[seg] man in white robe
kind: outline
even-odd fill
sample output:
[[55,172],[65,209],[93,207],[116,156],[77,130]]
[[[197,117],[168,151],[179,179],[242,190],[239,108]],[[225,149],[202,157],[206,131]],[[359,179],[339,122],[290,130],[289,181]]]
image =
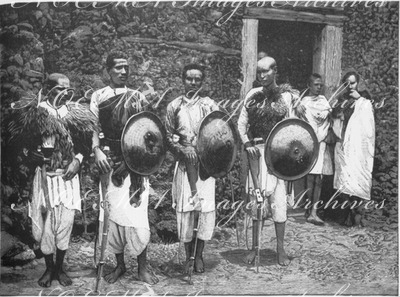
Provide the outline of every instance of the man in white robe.
[[[172,187],[172,196],[176,208],[178,236],[185,246],[186,259],[185,272],[189,273],[189,260],[196,246],[196,252],[194,256],[194,271],[204,273],[203,253],[205,241],[210,240],[212,237],[215,224],[215,179],[211,177],[203,178],[199,174],[200,166],[197,154],[195,150],[198,131],[203,118],[213,111],[220,109],[215,101],[207,97],[201,96],[200,90],[205,77],[204,69],[200,65],[194,64],[189,64],[183,68],[182,78],[185,90],[185,95],[180,96],[168,104],[166,120],[167,136],[171,152],[175,155],[178,160],[174,175]],[[196,238],[193,235],[195,220],[195,211],[199,211],[198,223],[199,225]],[[194,167],[197,182],[190,180],[190,167]]]
[[322,77],[318,74],[315,73],[310,76],[308,84],[309,94],[301,99],[295,107],[295,112],[298,117],[308,122],[312,127],[317,137],[319,145],[319,152],[317,162],[307,176],[307,192],[308,196],[312,202],[311,208],[307,210],[307,221],[316,225],[323,225],[324,223],[317,214],[317,207],[320,200],[322,180],[323,175],[333,175],[333,165],[329,150],[325,141],[330,127],[330,120],[329,116],[332,110],[330,105],[325,96],[321,94],[323,87]]
[[335,117],[333,128],[336,135],[340,140],[336,143],[335,152],[335,165],[334,188],[350,197],[351,206],[350,204],[351,211],[345,223],[347,226],[365,224],[363,217],[365,210],[363,201],[371,199],[372,177],[375,143],[375,125],[373,108],[368,92],[364,91],[358,91],[359,75],[355,72],[349,72],[343,77],[342,82],[347,84],[347,91],[335,109]]
[[[129,72],[129,68],[126,54],[119,51],[114,51],[107,56],[106,67],[111,79],[110,85],[93,93],[90,105],[91,110],[99,120],[99,124],[104,134],[104,140],[109,148],[112,156],[119,160],[120,165],[113,166],[101,146],[99,133],[94,133],[93,142],[93,151],[95,155],[95,161],[102,174],[108,174],[108,181],[107,196],[110,208],[108,236],[108,249],[116,255],[117,265],[112,272],[104,276],[105,280],[110,283],[116,282],[118,278],[126,272],[124,257],[125,246],[129,249],[131,255],[137,256],[139,279],[150,284],[158,283],[158,278],[151,273],[147,264],[147,246],[150,240],[150,230],[147,211],[149,192],[149,182],[148,177],[142,177],[128,171],[122,157],[120,140],[123,128],[130,116],[142,110],[146,104],[146,100],[143,94],[125,87]],[[99,230],[104,230],[101,222]],[[102,222],[102,211],[99,218]],[[135,188],[130,193],[131,187]]]

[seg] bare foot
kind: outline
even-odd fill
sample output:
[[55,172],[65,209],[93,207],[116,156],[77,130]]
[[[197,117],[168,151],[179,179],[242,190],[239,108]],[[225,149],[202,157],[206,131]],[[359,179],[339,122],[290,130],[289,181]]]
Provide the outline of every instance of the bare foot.
[[347,217],[345,221],[343,223],[344,226],[351,227],[353,226],[353,214],[350,212]]
[[283,250],[278,250],[277,253],[278,264],[282,266],[288,266],[290,264],[290,260],[287,255],[285,251],[285,250],[281,249]]
[[204,273],[205,269],[204,271],[204,264],[203,259],[198,257],[198,258],[195,259],[194,268],[195,272],[200,273]]
[[63,286],[68,286],[72,284],[72,281],[70,277],[62,270],[59,271],[54,274],[54,279],[59,281],[59,283]]
[[324,221],[320,219],[317,215],[311,215],[307,218],[307,222],[311,223],[315,225],[323,226],[324,225]]
[[140,280],[147,283],[151,285],[153,285],[159,282],[159,279],[152,273],[151,273],[147,267],[146,265],[145,268],[139,271],[138,274]]
[[42,287],[49,287],[51,286],[52,278],[53,280],[52,275],[53,273],[51,269],[46,269],[46,270],[39,280],[38,279],[38,284]]
[[192,270],[191,272],[193,272],[194,264],[194,263],[189,260],[186,260],[185,264],[184,265],[184,274],[189,274],[189,271]]
[[253,264],[256,256],[256,251],[253,250],[251,251],[244,257],[243,261],[247,264]]
[[126,271],[125,265],[117,265],[113,271],[108,274],[105,275],[104,278],[108,283],[115,283],[118,279],[119,277],[123,275]]

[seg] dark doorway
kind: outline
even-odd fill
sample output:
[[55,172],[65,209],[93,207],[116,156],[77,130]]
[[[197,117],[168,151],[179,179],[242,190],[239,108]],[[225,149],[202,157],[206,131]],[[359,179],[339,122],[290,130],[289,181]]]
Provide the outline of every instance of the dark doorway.
[[321,32],[323,25],[309,23],[285,21],[265,20],[260,20],[258,34],[258,52],[263,51],[276,60],[278,65],[278,76],[277,80],[278,84],[285,83],[289,83],[295,88],[301,91],[306,88],[308,76],[312,73],[313,65],[313,49],[316,36]]

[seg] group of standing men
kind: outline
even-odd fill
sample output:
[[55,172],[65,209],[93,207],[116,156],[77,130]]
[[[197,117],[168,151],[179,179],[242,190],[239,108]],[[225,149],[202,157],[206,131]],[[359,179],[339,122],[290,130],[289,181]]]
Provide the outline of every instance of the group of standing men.
[[[109,206],[108,248],[116,255],[117,267],[103,278],[111,284],[125,273],[124,251],[127,246],[133,256],[137,256],[139,279],[153,285],[159,280],[149,269],[146,261],[150,232],[147,213],[150,186],[148,177],[138,175],[129,170],[122,156],[120,141],[123,127],[132,115],[148,109],[149,105],[144,95],[126,86],[129,75],[128,57],[122,52],[113,52],[107,57],[106,66],[110,79],[110,85],[93,93],[91,98],[89,119],[98,127],[93,129],[91,148],[101,175],[107,179],[106,193]],[[190,260],[194,258],[194,271],[200,273],[204,272],[203,252],[206,241],[211,239],[215,224],[215,178],[202,176],[200,163],[195,149],[199,124],[206,115],[220,108],[215,101],[203,95],[202,86],[205,76],[204,68],[196,64],[190,64],[183,69],[182,76],[185,93],[169,103],[167,109],[166,126],[169,149],[177,159],[172,188],[172,195],[176,209],[178,234],[185,247],[186,263],[184,270],[188,273]],[[291,262],[284,249],[284,240],[287,206],[287,196],[285,182],[270,173],[262,158],[265,140],[274,126],[284,118],[296,115],[305,119],[315,128],[318,139],[323,142],[329,129],[326,119],[332,107],[321,99],[315,88],[321,89],[321,77],[313,75],[310,81],[310,97],[300,98],[298,92],[286,84],[278,86],[276,82],[277,68],[276,61],[270,57],[263,57],[257,63],[257,76],[261,87],[253,88],[246,96],[238,121],[238,130],[251,166],[256,173],[249,178],[249,183],[263,188],[264,198],[269,200],[270,209],[275,226],[277,241],[277,260],[280,265],[287,265]],[[38,181],[36,192],[41,193],[32,198],[31,209],[36,210],[36,218],[40,218],[45,226],[54,223],[55,228],[45,228],[34,238],[41,244],[40,249],[46,260],[46,271],[38,282],[40,286],[48,287],[55,278],[63,285],[71,285],[71,280],[62,270],[62,263],[71,233],[73,219],[64,220],[61,215],[67,210],[80,210],[80,205],[72,201],[80,201],[79,185],[76,174],[83,159],[71,146],[79,141],[72,135],[67,139],[73,151],[64,165],[54,166],[47,172],[47,176],[37,175],[46,181],[44,186],[53,185],[59,190],[68,189],[70,203],[53,196],[51,203],[47,203],[44,189]],[[347,147],[352,140],[345,130],[352,126],[353,117],[345,113],[340,128],[340,157],[346,159],[350,153]],[[63,118],[71,111],[67,104],[52,104],[50,93],[45,102],[49,117],[57,118],[64,125]],[[53,75],[49,81],[55,82],[54,88],[64,90],[69,87],[69,79],[62,75]],[[317,166],[309,179],[313,184],[320,184],[320,174],[324,174],[323,166]],[[369,109],[366,98],[356,101],[354,116],[359,108]],[[254,248],[245,258],[246,263],[253,263],[256,255]],[[53,248],[45,248],[50,244],[57,247],[57,265],[53,263]],[[257,239],[257,225],[262,222],[253,220],[253,239]],[[57,131],[47,128],[42,131],[47,138]],[[347,184],[348,179],[338,174],[338,183]],[[344,174],[352,174],[348,167],[340,167]],[[351,90],[350,96],[355,99],[361,94]],[[34,152],[37,159],[46,159],[42,153]],[[325,154],[324,145],[320,145],[320,157]],[[56,142],[60,139],[57,134],[52,136]],[[309,108],[308,101],[318,107]],[[310,216],[316,221],[316,214],[311,212]],[[129,97],[130,105],[122,104]],[[323,106],[323,112],[314,111]],[[56,150],[50,158],[61,152]],[[353,195],[351,190],[342,192]],[[351,75],[347,80],[359,76]],[[198,233],[193,236],[194,228]]]

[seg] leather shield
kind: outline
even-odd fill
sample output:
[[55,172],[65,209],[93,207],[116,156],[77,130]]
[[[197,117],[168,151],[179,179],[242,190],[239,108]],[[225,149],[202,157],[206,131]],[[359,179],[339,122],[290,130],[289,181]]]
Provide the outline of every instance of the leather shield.
[[153,113],[145,111],[146,112],[141,112],[130,117],[123,130],[121,140],[121,149],[125,161],[130,170],[141,175],[150,175],[157,171],[161,165],[165,157],[167,149],[166,136],[166,131],[160,119]]
[[237,153],[237,144],[239,140],[235,125],[231,122],[229,115],[221,111],[213,111],[204,118],[200,124],[197,141],[197,151],[201,164],[208,175],[217,178],[225,176],[231,169],[234,163]]
[[265,153],[264,157],[268,168],[274,175],[283,180],[292,181],[299,179],[306,175],[311,171],[317,160],[318,156],[319,144],[313,128],[305,121],[295,118],[289,118],[278,122],[271,131],[267,139],[265,146]]

